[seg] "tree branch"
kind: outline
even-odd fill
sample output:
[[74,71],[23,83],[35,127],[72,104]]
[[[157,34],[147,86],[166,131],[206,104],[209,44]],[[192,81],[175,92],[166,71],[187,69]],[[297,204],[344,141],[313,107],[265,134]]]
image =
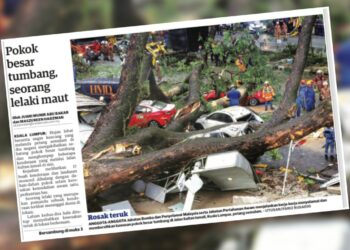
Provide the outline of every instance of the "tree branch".
[[306,63],[309,49],[310,47],[313,27],[316,20],[316,16],[308,16],[304,18],[301,34],[300,32],[299,37],[296,54],[294,60],[292,71],[286,83],[283,98],[280,104],[278,109],[274,112],[272,117],[270,121],[265,124],[264,128],[273,127],[279,124],[283,121],[291,117],[288,117],[289,111],[295,103],[297,92]]
[[331,110],[331,104],[328,100],[319,105],[315,110],[301,117],[289,121],[279,125],[274,128],[269,128],[255,133],[240,137],[223,139],[221,138],[202,138],[175,144],[175,145],[161,150],[130,158],[108,162],[93,161],[86,163],[85,169],[88,175],[85,179],[85,184],[87,197],[90,198],[114,185],[127,183],[142,178],[144,179],[153,174],[159,173],[163,171],[183,166],[193,159],[214,153],[232,150],[239,150],[243,155],[249,159],[254,159],[263,152],[277,148],[287,144],[292,140],[297,140],[325,126],[333,123],[333,116]]
[[149,70],[147,57],[145,55],[144,50],[148,35],[144,32],[139,34],[132,34],[130,38],[130,43],[126,60],[126,63],[123,68],[121,74],[119,87],[115,96],[101,115],[101,116],[96,125],[94,130],[83,149],[83,154],[93,151],[93,149],[99,148],[106,143],[109,138],[115,138],[124,136],[127,126],[136,106],[140,100],[140,90],[143,83],[145,82],[149,75]]

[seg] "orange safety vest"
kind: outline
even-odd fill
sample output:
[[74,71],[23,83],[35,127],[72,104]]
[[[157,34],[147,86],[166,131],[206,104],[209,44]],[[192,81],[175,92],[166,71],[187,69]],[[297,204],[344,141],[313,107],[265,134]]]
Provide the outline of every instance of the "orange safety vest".
[[271,101],[275,95],[274,89],[270,86],[266,87],[263,87],[262,96],[266,101]]
[[235,62],[235,63],[238,68],[240,72],[244,72],[248,69],[246,69],[246,64],[245,66],[244,62],[239,59],[238,58]]

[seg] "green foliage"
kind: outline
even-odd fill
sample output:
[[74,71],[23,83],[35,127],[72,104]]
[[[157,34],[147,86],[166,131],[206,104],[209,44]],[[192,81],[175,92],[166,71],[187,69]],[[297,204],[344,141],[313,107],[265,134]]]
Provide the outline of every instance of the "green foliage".
[[78,56],[79,55],[73,55],[73,63],[76,67],[77,71],[77,79],[98,78],[116,78],[120,76],[121,71],[122,67],[120,64],[113,62],[114,63],[108,62],[98,63],[96,62],[92,65],[90,66],[85,63],[83,58]]
[[305,178],[304,181],[304,183],[308,185],[312,185],[316,184],[316,181],[312,179],[308,178]]
[[180,72],[191,72],[194,67],[200,63],[202,62],[198,61],[194,61],[189,64],[186,63],[186,59],[178,60],[176,57],[172,56],[168,56],[163,58],[160,61],[160,66],[162,74],[163,75],[174,75]]
[[283,159],[283,155],[280,152],[278,148],[276,149],[274,149],[267,152],[268,155],[274,160],[281,160]]
[[[209,54],[213,50],[213,54],[219,55],[220,61],[224,60],[225,65],[230,67],[230,71],[234,70],[235,76],[233,79],[229,79],[232,85],[238,79],[244,82],[260,82],[264,81],[271,71],[266,67],[268,61],[268,57],[261,52],[256,45],[254,37],[248,31],[245,30],[236,32],[230,31],[224,31],[222,40],[218,41],[214,41],[210,37],[204,46],[208,53]],[[237,59],[238,55],[242,55],[244,60],[245,64],[252,63],[252,65],[248,65],[247,71],[240,75],[238,68],[234,64],[235,60]]]
[[244,55],[247,54],[258,51],[258,49],[255,43],[254,37],[246,30],[245,31],[238,33],[235,43],[233,48],[235,52],[235,57],[236,57],[240,54]]
[[316,52],[309,54],[309,55],[306,62],[306,66],[316,65],[320,65],[322,66],[327,65],[327,59],[325,55],[321,52]]
[[141,99],[146,99],[148,98],[150,94],[149,82],[147,79],[142,85],[140,91],[140,92]]
[[87,73],[92,70],[91,69],[90,66],[85,63],[83,57],[81,57],[76,54],[75,53],[72,57],[73,59],[73,63],[75,66],[78,74],[81,73]]
[[266,112],[264,113],[260,113],[259,115],[264,121],[265,122],[269,121],[272,117],[272,114],[274,113],[270,112]]
[[271,52],[270,57],[269,55],[271,61],[276,61],[287,58],[293,58],[296,53],[297,47],[297,45],[288,44],[282,51],[275,52]]
[[176,71],[190,71],[191,67],[190,69],[190,65],[188,65],[185,63],[185,59],[178,61],[175,63],[175,67]]

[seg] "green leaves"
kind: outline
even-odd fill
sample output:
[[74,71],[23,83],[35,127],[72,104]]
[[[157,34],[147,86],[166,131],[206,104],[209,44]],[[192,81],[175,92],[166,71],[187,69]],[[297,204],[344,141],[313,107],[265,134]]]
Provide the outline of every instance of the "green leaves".
[[278,148],[268,151],[269,156],[274,160],[282,160],[283,158],[283,156],[280,152]]

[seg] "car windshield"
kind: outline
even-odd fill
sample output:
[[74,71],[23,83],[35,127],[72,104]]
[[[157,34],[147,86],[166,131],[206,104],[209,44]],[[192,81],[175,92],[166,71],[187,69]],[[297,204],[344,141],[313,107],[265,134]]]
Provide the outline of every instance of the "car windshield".
[[165,108],[167,105],[168,104],[159,101],[155,101],[152,105],[152,106],[161,110]]
[[236,119],[237,122],[244,121],[252,121],[256,120],[254,116],[252,116],[254,115],[250,113],[248,114]]

